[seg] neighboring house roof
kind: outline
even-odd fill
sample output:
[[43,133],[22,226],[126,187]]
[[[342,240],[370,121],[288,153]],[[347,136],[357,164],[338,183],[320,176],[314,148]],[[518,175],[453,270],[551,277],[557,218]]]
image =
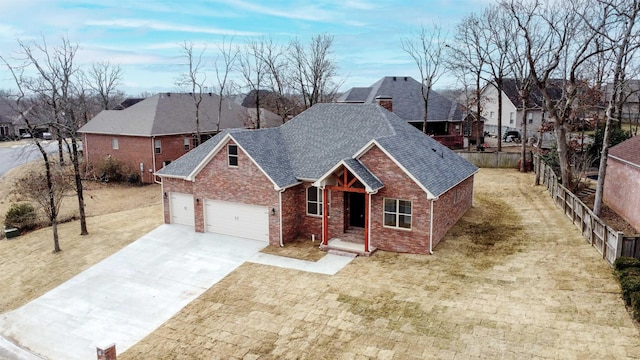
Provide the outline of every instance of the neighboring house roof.
[[374,190],[383,186],[373,173],[376,169],[368,169],[357,159],[373,145],[377,145],[433,197],[437,197],[479,170],[475,166],[394,114],[375,104],[332,104],[317,104],[278,128],[251,130],[236,129],[224,131],[159,171],[157,175],[194,180],[197,174],[229,139],[234,140],[255,162],[274,184],[275,189],[281,189],[298,184],[302,181],[316,181],[341,162],[363,181],[365,185]]
[[[640,79],[629,79],[624,82],[623,91],[623,95],[626,96],[625,103],[636,103],[640,102]],[[605,100],[610,102],[613,92],[613,83],[608,83],[605,88]]]
[[4,123],[11,124],[14,120],[15,116],[15,112],[13,108],[9,102],[4,98],[0,96],[0,123]]
[[613,157],[617,158],[621,160],[640,167],[640,136],[637,135],[620,143],[612,147],[609,151],[609,155]]
[[127,98],[124,100],[119,104],[115,106],[112,110],[122,110],[127,108],[139,102],[144,100],[146,98]]
[[[103,110],[78,131],[82,133],[140,136],[155,136],[194,133],[196,128],[195,117],[195,105],[191,95],[184,93],[159,93],[122,110]],[[249,109],[229,100],[224,99],[222,103],[222,112],[219,129],[248,127],[255,118],[255,109]],[[200,132],[212,132],[217,130],[218,105],[219,96],[215,94],[204,94],[200,106]],[[261,111],[262,127],[277,126],[281,121],[278,116],[268,111]]]
[[[424,117],[424,102],[421,91],[423,84],[410,77],[388,76],[381,79],[369,87],[355,87],[349,90],[339,97],[337,102],[348,103],[365,103],[372,104],[376,102],[376,97],[381,96],[387,96],[392,98],[393,108],[393,112],[401,118],[407,121],[423,121]],[[436,92],[431,90],[429,94],[428,118],[428,122],[455,121],[461,121],[464,115],[460,104],[450,100]]]
[[[521,81],[511,78],[503,78],[503,92],[517,109],[522,109],[522,102],[520,98],[519,89]],[[542,94],[536,86],[532,86],[529,97],[530,105],[540,108],[544,107],[544,99]],[[557,79],[550,82],[549,92],[553,100],[560,100],[563,94],[561,84],[562,80]]]

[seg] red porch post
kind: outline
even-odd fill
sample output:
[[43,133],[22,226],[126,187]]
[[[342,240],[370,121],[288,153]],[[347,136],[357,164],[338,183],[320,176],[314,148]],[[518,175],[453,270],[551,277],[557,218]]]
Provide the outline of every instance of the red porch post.
[[365,194],[364,199],[365,197],[364,205],[365,209],[364,226],[364,249],[365,253],[369,253],[369,240],[368,242],[369,236],[369,208],[370,194],[366,193]]
[[327,194],[329,190],[325,187],[322,192],[323,200],[322,198],[322,202],[323,210],[322,208],[323,220],[323,233],[322,244],[326,246],[327,245],[328,245],[328,213],[327,209],[328,209],[327,203],[328,199],[328,194]]

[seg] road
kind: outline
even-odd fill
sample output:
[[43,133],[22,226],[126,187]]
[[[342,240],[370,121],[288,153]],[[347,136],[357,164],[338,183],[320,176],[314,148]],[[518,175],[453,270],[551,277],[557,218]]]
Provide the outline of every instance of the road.
[[[18,142],[14,142],[11,146],[5,147],[0,147],[0,177],[15,167],[25,164],[32,161],[41,159],[41,155],[36,145],[31,142],[27,142],[25,140]],[[42,143],[44,146],[47,153],[57,153],[57,143],[53,141],[43,141]]]

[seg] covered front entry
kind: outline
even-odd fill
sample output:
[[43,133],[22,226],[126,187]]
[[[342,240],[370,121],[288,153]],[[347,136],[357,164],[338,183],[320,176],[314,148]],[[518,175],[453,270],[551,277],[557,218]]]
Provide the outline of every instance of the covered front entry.
[[[367,255],[376,249],[370,247],[370,206],[371,196],[384,186],[358,159],[344,159],[314,184],[324,189],[323,194],[323,242],[321,247],[327,249],[333,248]],[[328,200],[331,191],[332,209],[340,208],[343,212],[342,216],[328,216]]]
[[264,206],[245,204],[207,199],[205,202],[205,228],[207,232],[216,233],[269,242],[269,221],[268,208]]
[[359,228],[363,229],[365,226],[365,194],[358,192],[345,192],[344,196],[345,214],[345,230],[352,228]]
[[171,192],[169,198],[169,203],[171,222],[175,224],[180,224],[190,226],[195,226],[194,205],[194,198],[191,194]]

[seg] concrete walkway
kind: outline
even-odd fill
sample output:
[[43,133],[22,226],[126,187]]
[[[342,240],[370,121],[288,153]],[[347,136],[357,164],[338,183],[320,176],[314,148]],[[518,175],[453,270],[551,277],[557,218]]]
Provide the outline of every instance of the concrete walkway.
[[249,259],[248,262],[278,267],[298,270],[308,272],[330,275],[334,275],[353,260],[355,256],[351,257],[342,255],[328,254],[316,262],[283,257],[259,252]]
[[123,352],[149,334],[209,288],[246,261],[281,267],[328,274],[335,274],[353,259],[330,254],[316,263],[258,253],[268,244],[263,242],[209,233],[196,233],[191,228],[179,225],[162,225],[115,254],[78,275],[37,299],[16,310],[0,315],[0,357],[19,360],[34,360],[38,357],[15,346],[8,339],[27,349],[48,359],[74,359],[83,360],[96,358],[96,347],[105,347],[115,342],[118,354]]

